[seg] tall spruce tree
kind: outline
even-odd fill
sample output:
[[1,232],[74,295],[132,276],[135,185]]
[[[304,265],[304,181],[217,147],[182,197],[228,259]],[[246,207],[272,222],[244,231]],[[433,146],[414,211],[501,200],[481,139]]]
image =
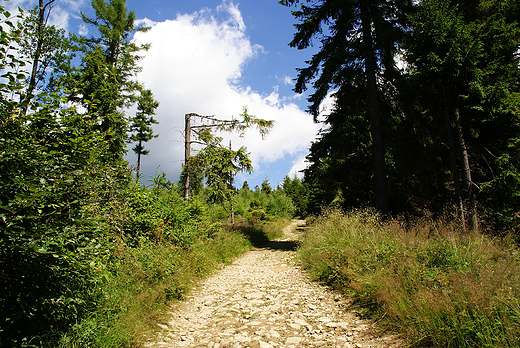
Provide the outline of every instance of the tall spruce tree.
[[[300,69],[295,89],[299,93],[304,92],[311,81],[315,91],[309,99],[311,103],[309,110],[316,119],[319,114],[319,106],[331,90],[336,90],[335,96],[341,98],[354,91],[362,98],[355,102],[358,107],[354,115],[349,108],[344,109],[345,103],[337,103],[335,113],[342,116],[346,124],[349,117],[362,115],[370,121],[370,138],[372,154],[374,195],[377,208],[385,214],[389,211],[385,157],[385,146],[383,142],[384,122],[381,109],[382,90],[397,77],[394,56],[397,46],[397,42],[402,34],[405,22],[404,9],[411,5],[411,1],[368,1],[316,0],[303,2],[298,10],[292,13],[301,22],[295,25],[297,31],[290,45],[299,49],[304,49],[310,46],[313,38],[321,38],[321,50],[308,62],[308,67]],[[297,0],[279,0],[283,5],[291,5],[301,2]],[[326,121],[332,127],[339,127],[338,123]]]
[[137,101],[138,93],[142,88],[135,78],[140,69],[137,63],[142,57],[138,53],[147,49],[148,45],[138,46],[131,41],[131,36],[137,31],[145,31],[149,28],[135,26],[135,13],[126,7],[126,0],[92,0],[92,6],[96,13],[96,18],[89,18],[82,13],[83,20],[88,24],[94,25],[99,33],[99,37],[81,38],[77,40],[80,44],[82,53],[82,61],[81,66],[65,76],[66,83],[71,91],[70,99],[81,103],[87,110],[87,117],[91,119],[93,124],[104,136],[106,141],[109,145],[109,152],[104,155],[106,162],[121,161],[124,153],[129,123],[123,110]]
[[137,165],[136,176],[138,180],[140,176],[141,156],[148,155],[150,150],[144,150],[144,143],[159,136],[158,135],[154,135],[152,125],[160,123],[152,117],[159,104],[156,100],[154,100],[152,92],[149,90],[143,90],[138,98],[137,113],[131,120],[130,130],[132,133],[129,140],[137,143],[132,149],[137,156]]

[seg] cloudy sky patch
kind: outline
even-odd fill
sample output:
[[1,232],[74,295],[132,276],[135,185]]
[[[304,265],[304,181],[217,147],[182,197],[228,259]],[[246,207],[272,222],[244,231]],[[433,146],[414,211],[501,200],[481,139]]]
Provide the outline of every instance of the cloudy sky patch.
[[[140,64],[143,69],[138,78],[148,88],[152,89],[156,99],[161,102],[155,118],[161,123],[154,130],[161,135],[145,145],[152,151],[150,155],[143,158],[143,173],[153,175],[158,166],[171,177],[178,178],[184,157],[184,115],[191,112],[203,115],[213,115],[223,120],[238,117],[244,107],[257,117],[275,121],[275,128],[263,140],[255,129],[247,131],[242,138],[232,135],[226,137],[225,144],[231,140],[234,148],[246,145],[257,173],[264,173],[268,164],[278,161],[289,155],[291,159],[285,175],[291,170],[291,163],[295,161],[301,164],[310,144],[319,127],[312,122],[312,117],[305,113],[295,104],[282,99],[277,92],[279,86],[273,86],[272,93],[265,95],[243,84],[241,80],[244,69],[252,62],[267,54],[263,47],[250,41],[241,13],[233,3],[225,1],[214,10],[206,8],[193,14],[179,14],[175,19],[155,23],[148,32],[135,34],[135,41],[140,44],[150,43],[151,47]],[[285,83],[292,82],[291,78],[284,78]],[[270,180],[279,181],[280,177]],[[241,180],[248,180],[243,175]]]
[[[312,117],[303,111],[306,107],[306,96],[293,93],[295,69],[303,66],[313,52],[296,50],[288,46],[294,33],[294,19],[287,7],[282,6],[276,1],[271,2],[218,0],[196,0],[188,2],[127,0],[127,6],[136,12],[136,25],[151,26],[150,31],[135,33],[134,40],[139,44],[150,43],[151,47],[140,62],[142,70],[138,78],[160,103],[155,118],[161,123],[153,128],[158,137],[145,144],[145,148],[152,151],[142,158],[141,173],[153,177],[158,170],[164,171],[170,180],[178,181],[184,159],[184,114],[193,112],[203,115],[214,115],[221,120],[239,116],[244,107],[259,118],[275,121],[275,127],[266,138],[262,139],[257,130],[248,130],[241,139],[236,135],[226,135],[225,145],[231,140],[233,147],[247,146],[256,172],[251,175],[240,175],[236,181],[237,186],[246,179],[253,188],[267,177],[274,188],[286,174],[293,174],[304,167],[304,158],[320,127],[312,122]],[[49,23],[80,35],[97,36],[96,28],[81,21],[81,11],[91,18],[96,17],[89,0],[56,0]],[[15,11],[18,5],[27,11],[37,6],[38,0],[13,0],[6,3],[8,9]],[[127,159],[132,165],[137,158],[131,149],[134,144],[129,144]],[[131,117],[135,112],[135,107],[126,114]]]

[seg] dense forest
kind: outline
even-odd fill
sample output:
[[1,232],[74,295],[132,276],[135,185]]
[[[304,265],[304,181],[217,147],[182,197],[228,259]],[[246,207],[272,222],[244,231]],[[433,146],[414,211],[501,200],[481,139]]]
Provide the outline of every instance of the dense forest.
[[[289,46],[302,50],[318,42],[320,48],[298,72],[295,90],[298,94],[311,87],[308,111],[324,126],[310,147],[303,179],[287,177],[278,187],[272,188],[267,178],[260,187],[233,187],[235,174],[253,170],[247,149],[231,150],[214,131],[237,131],[256,125],[264,135],[273,124],[244,112],[241,119],[215,126],[215,120],[199,124],[196,141],[205,148],[186,161],[183,174],[175,183],[159,172],[146,187],[139,180],[140,157],[149,154],[145,144],[153,139],[154,115],[160,101],[136,79],[140,61],[148,47],[133,44],[133,34],[149,28],[134,25],[136,14],[126,7],[126,0],[92,0],[95,18],[82,17],[84,22],[97,30],[97,37],[75,36],[46,23],[55,0],[41,0],[33,11],[10,13],[0,4],[0,347],[31,347],[136,346],[135,325],[145,322],[132,299],[150,306],[181,298],[192,280],[207,274],[215,265],[236,256],[256,242],[251,233],[267,227],[264,222],[319,214],[323,208],[374,208],[383,218],[433,218],[447,215],[464,230],[480,230],[494,236],[520,237],[520,48],[520,1],[482,0],[365,1],[321,0],[308,1],[280,0],[295,15],[295,35]],[[131,166],[123,159],[129,142],[138,158],[138,166]],[[324,116],[319,105],[327,98],[334,99],[334,109]],[[128,115],[129,106],[136,106],[136,115]]]
[[[299,21],[291,46],[304,50],[318,40],[320,49],[299,72],[295,92],[301,92],[312,86],[309,110],[316,118],[320,117],[320,104],[327,97],[334,97],[335,108],[321,120],[324,125],[317,140],[311,146],[304,180],[309,190],[309,212],[317,213],[322,206],[335,202],[344,208],[374,206],[383,213],[410,215],[443,214],[449,208],[468,229],[480,227],[499,233],[518,229],[518,177],[519,33],[518,17],[520,8],[518,1],[405,1],[323,1],[301,2],[301,8],[292,12]],[[281,3],[292,5],[299,1],[288,0]]]

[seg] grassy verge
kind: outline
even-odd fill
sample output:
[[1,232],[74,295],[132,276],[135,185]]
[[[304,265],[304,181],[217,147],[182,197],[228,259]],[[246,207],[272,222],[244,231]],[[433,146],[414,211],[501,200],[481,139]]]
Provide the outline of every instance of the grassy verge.
[[198,241],[187,248],[169,244],[146,243],[137,248],[121,248],[107,265],[106,271],[100,274],[99,286],[104,298],[100,298],[101,304],[96,312],[91,313],[90,317],[77,324],[71,332],[62,338],[61,347],[140,347],[148,334],[152,333],[165,318],[169,302],[181,299],[196,281],[207,275],[219,266],[251,248],[251,244],[244,235],[229,229],[221,229],[211,238]]
[[366,212],[353,212],[345,215],[336,211],[331,211],[316,219],[307,234],[299,253],[305,266],[315,278],[352,295],[357,302],[369,310],[367,314],[373,316],[389,329],[402,335],[407,342],[416,347],[520,347],[520,259],[517,249],[479,234],[462,234],[452,225],[439,221],[403,225],[396,221],[381,223],[376,215]]
[[261,222],[236,226],[227,226],[215,232],[211,238],[203,238],[184,248],[170,243],[166,244],[147,242],[136,248],[121,247],[107,263],[105,271],[99,275],[100,306],[86,319],[77,324],[68,334],[62,337],[60,348],[99,347],[107,348],[116,347],[141,347],[147,338],[158,328],[157,323],[167,323],[168,303],[182,299],[195,282],[205,277],[219,267],[253,247],[257,241],[274,239],[280,235],[286,221],[277,219],[270,223]]

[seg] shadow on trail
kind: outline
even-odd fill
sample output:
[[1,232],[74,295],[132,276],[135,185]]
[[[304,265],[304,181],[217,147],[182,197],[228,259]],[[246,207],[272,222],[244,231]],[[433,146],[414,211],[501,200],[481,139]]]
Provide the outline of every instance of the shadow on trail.
[[291,240],[287,241],[280,241],[270,240],[268,234],[260,227],[248,225],[243,226],[236,226],[237,230],[245,236],[255,248],[264,249],[274,250],[289,251],[296,251],[299,246],[299,242]]
[[291,251],[295,251],[299,248],[299,243],[295,241],[269,241],[268,243],[263,246],[260,247],[272,250]]

